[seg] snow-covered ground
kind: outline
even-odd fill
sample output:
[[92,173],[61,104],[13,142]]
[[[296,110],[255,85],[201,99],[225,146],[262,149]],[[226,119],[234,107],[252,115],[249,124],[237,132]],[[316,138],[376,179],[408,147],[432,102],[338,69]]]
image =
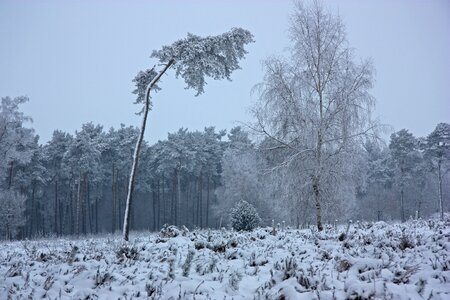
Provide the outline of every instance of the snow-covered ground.
[[425,221],[410,221],[404,224],[370,223],[357,223],[350,226],[328,227],[321,233],[308,229],[304,230],[278,229],[274,236],[271,228],[261,228],[252,232],[240,233],[229,231],[165,231],[165,234],[145,233],[133,233],[128,244],[123,243],[120,236],[107,236],[73,239],[45,239],[30,241],[0,242],[0,299],[135,299],[139,298],[148,299],[450,299],[450,221],[429,220]]

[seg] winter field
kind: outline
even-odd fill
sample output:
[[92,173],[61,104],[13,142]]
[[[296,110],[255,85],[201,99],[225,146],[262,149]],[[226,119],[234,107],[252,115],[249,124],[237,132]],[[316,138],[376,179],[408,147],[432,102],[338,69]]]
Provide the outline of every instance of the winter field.
[[130,243],[125,244],[119,235],[96,236],[88,238],[74,239],[62,238],[0,243],[0,299],[252,299],[450,299],[450,217],[443,222],[433,219],[429,220],[409,221],[403,224],[373,223],[357,223],[335,227],[328,225],[324,231],[319,233],[312,229],[299,230],[278,228],[260,228],[252,232],[239,233],[227,230],[195,231],[179,230],[174,227],[169,227],[159,233],[132,233]]

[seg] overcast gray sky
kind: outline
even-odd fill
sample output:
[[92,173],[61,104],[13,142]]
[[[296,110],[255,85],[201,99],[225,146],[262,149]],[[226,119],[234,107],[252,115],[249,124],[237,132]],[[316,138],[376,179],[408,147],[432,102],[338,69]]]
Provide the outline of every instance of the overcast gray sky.
[[[189,32],[200,35],[216,35],[235,27],[242,27],[254,33],[256,42],[248,48],[249,53],[240,70],[234,73],[232,82],[210,80],[203,95],[194,98],[194,90],[185,90],[183,80],[175,80],[172,72],[160,85],[163,90],[153,97],[154,107],[149,116],[146,139],[151,142],[166,138],[167,134],[183,126],[193,130],[212,125],[220,129],[229,129],[241,121],[252,120],[248,110],[254,100],[250,95],[251,87],[262,80],[261,60],[273,54],[281,54],[289,43],[287,36],[288,18],[293,6],[291,1],[224,1],[34,1],[0,0],[0,97],[26,95],[31,99],[22,109],[34,119],[33,126],[44,143],[50,138],[54,129],[60,129],[71,133],[80,128],[82,123],[92,121],[108,128],[122,124],[139,126],[140,118],[133,114],[141,108],[133,104],[134,99],[132,79],[139,70],[153,66],[154,62],[149,57],[151,51],[185,36]],[[377,98],[376,114],[383,123],[391,124],[396,131],[405,127],[419,137],[431,132],[438,122],[450,122],[450,1],[356,1],[340,1],[325,1],[325,5],[342,16],[346,25],[349,41],[359,57],[372,57],[377,71],[373,95]]]

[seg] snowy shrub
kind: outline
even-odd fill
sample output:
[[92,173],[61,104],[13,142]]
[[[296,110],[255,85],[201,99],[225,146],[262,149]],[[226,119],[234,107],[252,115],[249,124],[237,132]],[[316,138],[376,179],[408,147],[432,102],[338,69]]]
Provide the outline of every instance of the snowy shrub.
[[121,262],[125,261],[126,259],[133,260],[137,260],[139,254],[137,248],[135,247],[121,246],[116,252],[116,258]]
[[250,231],[256,228],[260,224],[261,220],[254,206],[245,201],[239,201],[231,211],[230,215],[232,228],[237,231]]
[[176,237],[180,235],[181,235],[181,231],[175,226],[173,225],[169,225],[165,224],[161,230],[160,232],[160,236],[164,238],[169,238]]
[[195,241],[194,246],[196,250],[200,250],[205,248],[206,246],[206,242],[202,240],[197,240],[199,241]]
[[74,261],[78,261],[76,259],[76,255],[79,251],[78,252],[79,248],[75,245],[69,245],[71,246],[71,250],[68,252],[67,253],[67,263],[71,266]]
[[186,259],[182,267],[182,274],[184,277],[188,277],[189,275],[190,270],[195,253],[194,250],[190,249],[188,252]]
[[212,251],[220,253],[224,253],[226,249],[226,244],[222,242],[217,242],[215,243],[209,247]]
[[227,244],[228,247],[235,248],[238,246],[238,241],[234,238],[233,238],[229,240]]
[[283,280],[285,280],[295,276],[297,268],[297,263],[293,256],[289,257],[287,257],[281,265],[281,269],[283,273]]
[[108,272],[100,272],[100,268],[98,268],[94,280],[95,287],[98,287],[103,285],[113,280],[113,276]]
[[231,289],[235,291],[239,290],[239,282],[242,280],[243,276],[241,273],[236,270],[230,274],[229,281],[229,285]]

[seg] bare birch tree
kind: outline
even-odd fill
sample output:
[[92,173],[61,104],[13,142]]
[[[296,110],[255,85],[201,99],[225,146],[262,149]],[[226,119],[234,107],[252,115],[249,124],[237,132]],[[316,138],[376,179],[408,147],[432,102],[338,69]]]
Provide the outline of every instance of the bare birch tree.
[[254,110],[257,121],[254,129],[273,142],[271,149],[285,149],[284,159],[278,166],[288,166],[300,160],[302,167],[298,170],[309,179],[316,212],[316,217],[318,230],[322,230],[322,206],[323,196],[332,194],[331,189],[342,177],[352,159],[352,155],[357,141],[362,141],[374,128],[370,116],[374,101],[369,91],[373,84],[373,67],[370,60],[355,62],[354,54],[346,39],[345,27],[340,17],[329,12],[319,3],[315,1],[310,7],[298,2],[291,17],[289,30],[291,42],[290,54],[289,58],[277,57],[268,58],[264,63],[265,73],[263,82],[254,87],[259,99]]
[[143,140],[148,113],[152,106],[150,94],[152,90],[158,89],[157,84],[162,76],[169,68],[174,67],[176,71],[176,77],[181,76],[185,81],[188,88],[192,88],[197,92],[197,96],[203,93],[206,82],[204,77],[210,77],[216,80],[225,79],[231,80],[231,73],[239,68],[239,60],[242,59],[247,52],[243,47],[247,44],[253,42],[253,36],[249,31],[239,28],[234,28],[228,32],[217,36],[210,36],[203,38],[192,34],[188,34],[187,38],[179,40],[168,46],[164,46],[161,50],[152,52],[151,57],[158,59],[159,63],[163,65],[160,71],[156,72],[154,68],[139,72],[134,80],[137,88],[134,92],[137,96],[136,103],[140,103],[144,104],[143,111],[143,117],[139,136],[135,147],[131,172],[129,182],[124,220],[123,233],[124,240],[128,242],[129,234],[129,223],[134,186],[141,145]]

